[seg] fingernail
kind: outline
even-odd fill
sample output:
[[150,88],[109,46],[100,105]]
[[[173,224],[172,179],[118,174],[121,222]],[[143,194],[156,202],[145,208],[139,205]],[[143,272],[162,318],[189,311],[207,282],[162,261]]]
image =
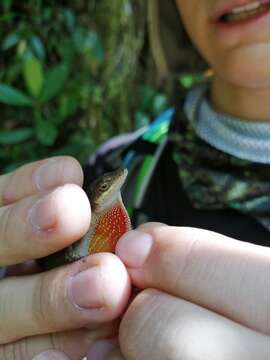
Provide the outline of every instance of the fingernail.
[[57,178],[56,174],[60,173],[59,172],[60,166],[60,161],[56,159],[50,159],[52,160],[48,160],[36,170],[33,174],[33,179],[36,185],[37,189],[41,191],[50,189],[51,188],[56,185],[55,182]]
[[127,266],[132,267],[140,267],[143,265],[151,251],[153,243],[153,239],[151,235],[138,230],[131,230],[122,237],[119,240],[116,246],[116,253],[123,261]]
[[116,339],[114,340],[106,340],[98,341],[92,345],[90,349],[87,354],[87,359],[92,360],[104,360],[107,355],[114,349],[115,349],[117,345],[117,341]]
[[56,351],[50,350],[43,352],[35,356],[32,360],[69,360],[71,359],[64,354],[64,353]]
[[37,201],[30,209],[28,215],[28,219],[31,224],[35,230],[47,230],[52,229],[56,222],[55,213],[52,207],[52,203],[50,195],[48,195],[43,198]]
[[100,267],[96,266],[81,272],[72,277],[68,281],[68,293],[70,301],[76,306],[80,308],[89,309],[93,309],[100,308],[104,306],[103,301],[103,292],[101,272]]

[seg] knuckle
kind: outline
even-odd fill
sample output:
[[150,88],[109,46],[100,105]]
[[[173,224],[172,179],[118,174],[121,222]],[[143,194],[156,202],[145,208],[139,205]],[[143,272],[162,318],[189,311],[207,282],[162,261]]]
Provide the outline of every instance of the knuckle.
[[[28,360],[33,358],[36,353],[38,348],[42,345],[41,338],[39,337],[26,337],[14,342],[6,342],[0,345],[0,360]],[[48,333],[45,338],[42,339],[48,348],[53,349],[51,350],[58,349],[63,349],[65,344],[64,345],[62,337],[61,333],[55,332],[57,333]]]
[[[119,337],[120,345],[124,355],[128,358],[133,359],[148,359],[153,358],[158,359],[199,360],[201,352],[198,350],[198,340],[199,334],[188,328],[185,319],[182,320],[178,313],[174,298],[168,296],[156,290],[150,289],[141,292],[128,309],[124,316],[120,326]],[[196,348],[193,344],[197,344]]]
[[[168,248],[166,248],[164,258],[163,266],[163,270],[170,269],[168,281],[170,285],[170,289],[173,293],[180,288],[182,283],[183,283],[183,279],[189,279],[195,271],[197,271],[202,269],[198,269],[198,248],[200,247],[201,241],[200,234],[192,229],[183,227],[176,229],[176,236],[172,237],[172,239],[178,238],[177,241],[168,242],[171,244],[163,245]],[[198,276],[203,275],[199,272]],[[179,246],[179,242],[181,244],[181,249]],[[178,240],[181,239],[181,243]],[[174,261],[171,259],[174,258]]]
[[[7,265],[9,265],[11,261],[12,263],[12,258],[14,250],[11,245],[12,240],[10,232],[10,228],[14,227],[14,220],[13,207],[11,206],[6,206],[4,210],[2,211],[0,221],[0,249],[1,247],[0,256],[0,266]],[[13,224],[10,223],[13,221]]]
[[[0,346],[0,360],[28,360],[33,358],[36,353],[38,348],[42,344],[37,336],[33,338],[27,337],[15,342],[10,343]],[[59,341],[58,340],[61,336],[56,333],[51,333],[46,336],[46,347],[49,347],[51,349],[57,349]]]
[[55,293],[56,289],[50,282],[48,275],[45,273],[41,274],[34,288],[33,301],[32,313],[34,320],[38,327],[49,329],[53,329],[55,326],[54,313],[55,315],[55,304],[56,300]]
[[187,246],[185,251],[183,255],[183,264],[181,268],[180,267],[180,272],[178,280],[183,276],[187,273],[188,273],[194,269],[194,262],[196,262],[195,258],[198,259],[194,256],[197,250],[197,246],[199,245],[200,241],[199,237],[195,236],[189,240],[189,246]]
[[20,339],[22,340],[16,342],[0,346],[0,359],[3,360],[25,360],[31,358],[31,357],[29,353],[28,339]]
[[149,340],[149,334],[154,335],[153,328],[153,324],[155,323],[156,315],[159,313],[160,303],[158,300],[158,296],[156,296],[159,292],[155,290],[149,289],[141,292],[135,299],[128,309],[124,316],[120,326],[119,336],[121,347],[123,350],[125,356],[133,358],[132,356],[137,356],[138,352],[143,351],[144,347],[142,344]]
[[[13,309],[14,299],[12,298],[12,294],[9,290],[9,281],[7,280],[1,280],[0,299],[0,320],[1,318],[0,327],[0,345],[10,343],[13,339],[14,335],[12,331],[10,331],[10,313],[11,315]],[[1,356],[0,359],[2,359]]]

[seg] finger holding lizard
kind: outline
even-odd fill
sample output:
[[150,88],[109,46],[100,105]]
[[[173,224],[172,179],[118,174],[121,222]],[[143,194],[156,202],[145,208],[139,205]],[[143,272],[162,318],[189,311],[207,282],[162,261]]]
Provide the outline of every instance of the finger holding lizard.
[[182,298],[204,307],[260,332],[270,335],[269,310],[270,292],[265,289],[270,289],[270,249],[250,243],[245,243],[211,231],[196,228],[167,226],[163,224],[149,224],[142,225],[138,230],[130,232],[120,239],[116,248],[116,254],[120,257],[127,267],[134,284],[141,289],[154,288]]
[[58,250],[79,239],[87,230],[90,224],[91,210],[88,198],[81,188],[83,180],[81,167],[76,160],[68,157],[58,157],[26,165],[10,174],[0,176],[0,197],[5,205],[0,206],[0,266],[16,264],[41,257]]
[[270,349],[269,305],[270,297],[269,288],[270,254],[269,249],[249,243],[241,242],[223,235],[205,230],[185,227],[173,227],[162,224],[146,224],[123,236],[116,245],[116,253],[125,264],[131,277],[132,283],[142,290],[133,301],[125,313],[121,322],[119,339],[121,351],[125,359],[133,359],[151,358],[160,359],[168,358],[195,359],[210,358],[231,360],[243,358],[253,360],[260,353],[260,359],[270,359]]
[[[130,288],[129,279],[125,268],[120,260],[112,254],[97,254],[78,262],[42,273],[26,276],[11,276],[0,281],[0,316],[1,320],[0,333],[0,357],[6,359],[27,360],[38,353],[49,349],[63,351],[72,359],[79,359],[80,354],[87,351],[77,346],[75,351],[74,339],[77,335],[77,329],[86,326],[92,329],[90,335],[83,332],[82,338],[88,339],[107,324],[109,330],[111,321],[121,314],[128,300]],[[9,265],[45,256],[69,245],[82,237],[89,227],[91,212],[88,198],[80,187],[82,180],[81,176],[82,172],[76,161],[64,159],[65,165],[61,164],[61,158],[57,158],[57,163],[61,171],[55,171],[55,178],[47,167],[41,179],[49,188],[38,188],[33,182],[35,170],[40,166],[36,164],[29,164],[15,174],[10,175],[10,181],[1,178],[0,188],[4,205],[0,209],[0,265]],[[66,345],[61,347],[61,333],[66,340]],[[62,171],[68,164],[73,170]],[[25,186],[19,182],[23,179],[28,182]],[[25,352],[26,341],[29,353]],[[51,342],[54,337],[60,340]],[[53,167],[57,164],[49,162]],[[49,179],[45,179],[47,171]],[[9,187],[8,193],[5,186]],[[104,334],[109,332],[105,329]],[[71,350],[70,344],[74,345]]]

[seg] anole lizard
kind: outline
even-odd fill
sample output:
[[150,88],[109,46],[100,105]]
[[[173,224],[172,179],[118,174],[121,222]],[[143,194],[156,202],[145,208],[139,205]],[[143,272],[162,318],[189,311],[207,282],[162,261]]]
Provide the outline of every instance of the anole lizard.
[[123,203],[121,195],[121,188],[125,181],[128,173],[127,169],[119,169],[110,173],[106,173],[93,182],[87,192],[89,197],[92,211],[91,222],[89,229],[82,239],[64,249],[46,257],[38,260],[43,269],[48,269],[78,260],[88,255],[99,252],[113,252],[118,239],[126,232],[131,229],[131,223],[126,209]]

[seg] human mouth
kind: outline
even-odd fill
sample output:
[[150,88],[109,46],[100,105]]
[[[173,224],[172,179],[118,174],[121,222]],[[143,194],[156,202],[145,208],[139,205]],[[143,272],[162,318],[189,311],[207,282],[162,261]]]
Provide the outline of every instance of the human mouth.
[[270,11],[270,0],[257,0],[243,5],[231,7],[224,10],[215,17],[215,22],[220,24],[229,25],[239,24],[247,22],[251,20],[254,20],[264,15]]

